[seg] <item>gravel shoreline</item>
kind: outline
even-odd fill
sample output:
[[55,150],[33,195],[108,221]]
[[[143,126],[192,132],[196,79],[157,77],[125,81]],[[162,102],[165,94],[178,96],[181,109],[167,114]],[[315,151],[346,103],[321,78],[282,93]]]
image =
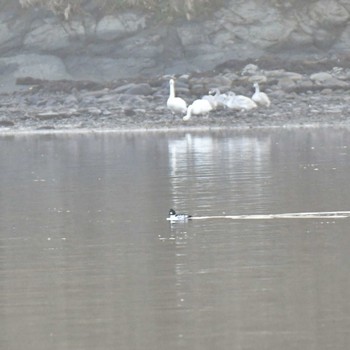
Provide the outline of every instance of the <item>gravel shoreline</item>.
[[165,105],[168,95],[168,76],[156,78],[152,80],[126,81],[105,85],[90,82],[54,81],[35,81],[29,78],[21,83],[26,84],[24,90],[0,95],[0,134],[28,132],[83,132],[92,131],[96,132],[161,131],[218,130],[254,128],[289,127],[318,127],[323,126],[350,127],[349,105],[350,101],[350,70],[343,68],[334,68],[327,72],[320,72],[309,74],[279,70],[263,70],[251,64],[237,72],[227,69],[215,75],[205,74],[193,76],[185,75],[177,78],[177,95],[186,99],[188,103],[205,94],[212,87],[219,87],[223,92],[231,91],[248,96],[252,95],[252,82],[259,81],[263,90],[267,92],[272,102],[269,108],[260,107],[251,111],[239,112],[225,108],[213,111],[207,116],[193,116],[188,122],[182,121],[182,115],[173,116]]

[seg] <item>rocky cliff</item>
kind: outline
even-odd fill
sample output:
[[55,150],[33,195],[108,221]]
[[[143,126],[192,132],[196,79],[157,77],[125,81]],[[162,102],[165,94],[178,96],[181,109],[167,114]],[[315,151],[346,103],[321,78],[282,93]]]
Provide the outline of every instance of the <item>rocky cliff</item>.
[[34,78],[49,79],[77,79],[105,81],[143,76],[186,73],[212,70],[226,62],[248,61],[255,62],[263,58],[265,62],[278,57],[281,62],[294,59],[337,60],[342,64],[342,59],[348,56],[350,44],[350,2],[346,0],[227,0],[221,2],[216,9],[195,17],[162,16],[151,11],[141,11],[130,8],[116,12],[102,13],[97,6],[88,1],[82,1],[80,11],[70,13],[60,16],[45,8],[33,6],[26,7],[15,1],[5,1],[0,7],[0,75],[3,90],[15,88],[15,79],[29,76]]

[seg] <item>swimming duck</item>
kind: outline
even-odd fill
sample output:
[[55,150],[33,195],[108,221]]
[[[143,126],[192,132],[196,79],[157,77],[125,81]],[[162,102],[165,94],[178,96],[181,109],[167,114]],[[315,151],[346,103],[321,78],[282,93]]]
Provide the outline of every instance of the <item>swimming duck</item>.
[[191,219],[192,216],[187,214],[176,214],[175,210],[174,209],[170,209],[169,212],[169,217],[167,219],[171,221],[188,221],[186,220]]
[[266,93],[262,92],[260,92],[260,90],[258,82],[255,82],[254,84],[255,92],[252,97],[252,99],[257,105],[262,106],[269,107],[271,103],[270,99],[269,98]]
[[208,100],[196,99],[187,109],[187,113],[183,118],[184,121],[186,121],[190,119],[192,115],[192,114],[197,115],[208,115],[209,113],[213,108],[209,101]]
[[169,97],[167,101],[167,105],[168,109],[170,109],[173,114],[178,113],[186,113],[187,109],[187,105],[186,101],[179,97],[175,97],[175,84],[174,79],[170,79],[169,84],[170,88]]
[[250,98],[242,95],[235,95],[234,93],[230,93],[227,98],[225,104],[228,108],[236,110],[242,110],[247,111],[252,109],[257,108],[257,104]]

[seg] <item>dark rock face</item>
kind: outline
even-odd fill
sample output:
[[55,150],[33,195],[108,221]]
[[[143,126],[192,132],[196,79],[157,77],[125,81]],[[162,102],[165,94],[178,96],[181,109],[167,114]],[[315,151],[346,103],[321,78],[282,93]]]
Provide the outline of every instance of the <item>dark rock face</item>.
[[227,0],[225,5],[208,16],[190,20],[180,19],[169,21],[156,19],[154,15],[130,10],[101,16],[95,8],[90,7],[66,20],[42,8],[23,8],[16,2],[5,2],[7,6],[0,7],[0,75],[2,83],[2,91],[15,87],[15,79],[22,78],[91,80],[103,82],[119,79],[153,75],[176,74],[211,70],[229,61],[245,61],[279,57],[283,60],[296,59],[323,59],[347,56],[350,45],[350,3],[342,0],[264,0]]

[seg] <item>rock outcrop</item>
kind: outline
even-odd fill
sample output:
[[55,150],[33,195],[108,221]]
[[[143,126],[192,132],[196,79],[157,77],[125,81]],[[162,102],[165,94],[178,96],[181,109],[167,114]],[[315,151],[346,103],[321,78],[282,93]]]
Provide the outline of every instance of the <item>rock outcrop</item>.
[[0,5],[0,66],[1,90],[15,89],[16,78],[30,77],[41,79],[64,79],[105,81],[143,76],[185,73],[212,70],[228,61],[249,61],[254,62],[262,58],[267,62],[269,57],[283,60],[300,59],[306,60],[311,58],[315,60],[338,59],[340,66],[343,58],[348,58],[350,43],[350,3],[342,0],[318,0],[312,1],[290,0],[227,0],[225,4],[209,15],[193,18],[160,18],[150,12],[141,12],[129,9],[123,12],[103,14],[88,1],[82,3],[84,7],[79,12],[64,16],[59,16],[41,7],[23,7],[15,1],[4,1],[5,5]]

